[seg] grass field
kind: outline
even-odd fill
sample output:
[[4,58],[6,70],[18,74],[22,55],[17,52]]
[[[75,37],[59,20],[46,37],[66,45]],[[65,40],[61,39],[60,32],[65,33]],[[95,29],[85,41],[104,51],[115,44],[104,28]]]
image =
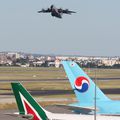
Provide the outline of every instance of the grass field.
[[[0,67],[0,80],[19,80],[17,81],[23,80],[21,81],[28,80],[41,80],[54,79],[58,79],[58,81],[50,82],[45,81],[39,82],[23,82],[23,84],[27,89],[34,90],[52,90],[50,89],[57,90],[71,90],[71,87],[69,82],[67,81],[62,81],[61,83],[60,79],[66,79],[66,76],[64,71],[63,68],[55,68],[51,67],[47,68],[30,68],[12,67]],[[96,70],[97,78],[120,78],[120,70],[118,69],[98,69]],[[100,88],[120,88],[120,80],[112,80],[108,82],[109,81],[102,81],[101,80],[97,81],[97,83]],[[0,87],[1,93],[8,92],[11,88],[10,84],[8,83],[3,83],[5,82],[1,83],[0,82]],[[95,69],[84,69],[89,76],[91,77],[95,77]]]
[[[66,75],[63,69],[64,68],[30,68],[12,67],[0,67],[0,80],[4,81],[5,80],[16,80],[21,81],[22,79],[22,83],[27,89],[32,90],[71,90],[71,87],[69,82],[67,81],[69,80],[64,81],[60,81],[60,79],[67,79]],[[103,81],[99,80],[97,81],[97,85],[101,88],[120,88],[120,80],[118,79],[117,80],[114,78],[118,78],[120,78],[120,70],[118,69],[96,69],[98,70],[92,69],[84,69],[89,76],[94,78],[95,76],[95,72],[96,70],[96,74],[97,78],[113,78],[115,79],[113,80],[109,81]],[[9,82],[1,82],[0,85],[0,93],[11,93],[11,87]],[[67,98],[67,97],[71,98],[75,98],[74,94],[70,94],[69,96],[61,95],[45,96],[43,97],[50,98],[48,97],[61,98]],[[14,104],[1,104],[0,102],[0,109],[9,108],[15,107],[17,106],[13,103]],[[24,82],[24,80],[43,80],[40,82]],[[43,102],[43,106],[44,105],[54,104],[56,102]],[[46,81],[48,79],[57,79],[57,81],[50,82]],[[116,95],[109,95],[109,97],[113,97]],[[67,103],[65,102],[64,102],[62,103]],[[118,96],[117,94],[116,96]]]
[[44,68],[46,67],[42,68],[34,68],[36,67],[32,68],[28,68],[14,67],[0,67],[0,80],[26,80],[31,79],[29,80],[40,79],[57,79],[61,78],[59,79],[65,78],[65,74],[63,70],[64,69],[56,68]]
[[[31,79],[29,80],[34,79],[32,80],[37,79],[35,80],[40,79],[65,79],[66,77],[65,73],[63,69],[64,68],[54,68],[50,67],[45,68],[41,67],[37,68],[33,67],[28,68],[16,67],[0,67],[0,80],[26,80]],[[120,78],[120,69],[98,69],[96,70],[97,78],[111,78],[109,77],[116,78]],[[95,77],[95,69],[84,69],[88,74],[91,77]]]
[[[71,87],[68,81],[64,81],[66,82],[32,82],[26,83],[28,82],[22,82],[22,83],[27,89],[32,90],[67,90],[71,89]],[[7,90],[11,89],[10,83],[0,83],[0,89],[4,90],[4,89],[6,90],[9,89]]]
[[[62,102],[54,101],[55,102],[49,101],[51,102],[39,102],[39,104],[43,107],[51,105],[64,104],[69,104],[73,102],[65,102],[67,101]],[[16,103],[8,103],[6,104],[0,104],[0,110],[11,109],[17,109],[17,107]]]

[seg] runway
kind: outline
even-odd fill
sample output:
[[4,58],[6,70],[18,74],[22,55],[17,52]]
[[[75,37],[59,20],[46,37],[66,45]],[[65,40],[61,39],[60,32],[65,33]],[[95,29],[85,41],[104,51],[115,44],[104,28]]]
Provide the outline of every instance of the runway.
[[[60,94],[58,95],[70,94],[74,94],[74,91],[72,90],[30,90],[28,89],[29,92],[33,95],[43,96],[50,95],[57,95]],[[106,94],[120,94],[120,88],[113,88],[115,89],[111,88],[112,89],[108,88],[110,89],[105,88],[107,89],[100,89]],[[10,93],[0,93],[0,95],[13,95],[12,92]],[[10,89],[0,89],[1,90],[12,90]]]
[[[67,79],[30,79],[28,80],[24,79],[20,80],[21,79],[17,80],[0,80],[0,83],[7,83],[19,81],[20,82],[52,82],[50,81],[55,82],[64,82],[69,80]],[[98,80],[102,81],[101,80],[105,81],[114,80],[120,80],[120,78],[116,78],[112,77],[110,78],[96,78],[97,79]],[[94,80],[96,79],[95,78],[94,78],[90,78]]]

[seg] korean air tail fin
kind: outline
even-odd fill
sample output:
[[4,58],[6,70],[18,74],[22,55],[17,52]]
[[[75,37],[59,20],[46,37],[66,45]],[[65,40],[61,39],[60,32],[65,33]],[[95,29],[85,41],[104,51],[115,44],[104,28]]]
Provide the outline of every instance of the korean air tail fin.
[[[74,90],[76,96],[78,101],[82,103],[92,103],[90,102],[94,103],[95,93],[95,84],[88,76],[75,62],[71,61],[62,61],[63,66],[67,75],[73,90]],[[97,98],[95,98],[99,101],[103,101],[110,100],[98,87],[96,87],[97,93]]]
[[48,120],[46,113],[46,111],[37,103],[27,91],[20,83],[11,83],[12,87],[16,100],[19,111],[19,115],[20,115],[25,118],[33,120]]

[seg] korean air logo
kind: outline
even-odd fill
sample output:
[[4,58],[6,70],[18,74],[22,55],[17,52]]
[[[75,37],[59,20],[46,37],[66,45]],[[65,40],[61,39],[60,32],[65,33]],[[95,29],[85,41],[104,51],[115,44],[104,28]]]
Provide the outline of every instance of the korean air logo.
[[87,91],[89,87],[90,84],[88,79],[84,77],[78,77],[75,81],[74,85],[75,85],[76,90],[77,90],[82,93]]

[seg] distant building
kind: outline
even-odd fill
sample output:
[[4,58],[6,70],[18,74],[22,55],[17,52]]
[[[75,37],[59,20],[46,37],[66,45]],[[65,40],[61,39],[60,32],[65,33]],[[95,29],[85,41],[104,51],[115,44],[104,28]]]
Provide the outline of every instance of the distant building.
[[60,67],[61,63],[61,61],[57,59],[56,61],[55,59],[55,67],[58,68]]
[[8,56],[12,58],[13,56],[15,59],[19,59],[21,55],[19,53],[15,52],[8,52],[7,55]]
[[33,66],[39,67],[44,63],[46,62],[44,61],[34,61],[33,64]]
[[48,67],[55,67],[55,62],[48,62]]

